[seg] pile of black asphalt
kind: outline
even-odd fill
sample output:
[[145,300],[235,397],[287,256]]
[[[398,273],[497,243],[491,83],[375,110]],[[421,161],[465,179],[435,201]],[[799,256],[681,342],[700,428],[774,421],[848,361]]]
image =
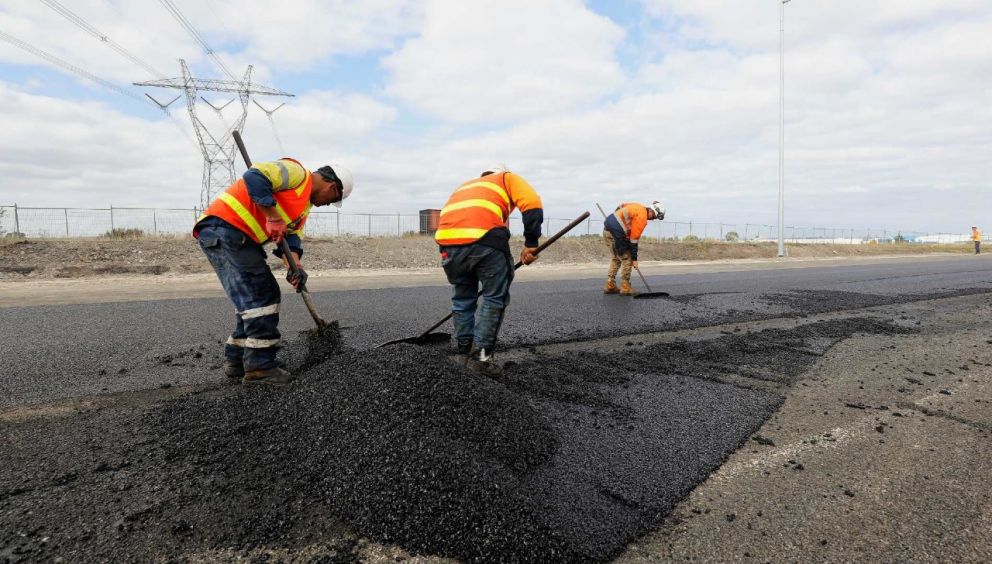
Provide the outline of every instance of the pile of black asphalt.
[[[244,554],[256,548],[297,550],[329,542],[322,556],[329,562],[355,559],[350,533],[382,543],[394,543],[413,553],[444,555],[472,562],[602,562],[619,553],[634,538],[656,528],[673,507],[751,436],[784,400],[779,394],[718,379],[755,365],[757,378],[790,384],[832,345],[857,333],[899,334],[909,330],[865,317],[808,324],[792,329],[725,335],[712,339],[625,347],[613,352],[534,353],[508,365],[501,381],[475,376],[451,361],[446,350],[404,345],[368,350],[339,350],[315,359],[303,347],[284,351],[300,372],[297,383],[284,389],[232,387],[171,400],[130,420],[98,412],[76,419],[69,430],[53,419],[51,459],[21,456],[18,441],[40,440],[0,424],[0,439],[10,440],[16,469],[0,473],[0,556],[21,555],[28,559],[144,560],[195,554]],[[111,429],[120,434],[106,442]]]
[[207,463],[189,467],[207,477],[223,471],[250,484],[263,484],[276,475],[287,498],[249,522],[264,522],[266,531],[276,527],[264,515],[277,514],[288,532],[294,521],[281,507],[312,504],[323,505],[363,536],[423,553],[451,556],[471,561],[602,561],[619,552],[632,539],[655,527],[673,506],[755,432],[783,399],[776,394],[705,380],[719,372],[738,373],[750,363],[761,367],[760,377],[791,383],[831,345],[856,333],[903,333],[909,330],[871,319],[856,318],[695,342],[665,343],[628,351],[543,356],[508,365],[503,382],[480,378],[459,368],[441,351],[407,345],[341,354],[303,371],[299,385],[282,394],[248,392],[175,404],[158,415],[178,458],[209,456]]

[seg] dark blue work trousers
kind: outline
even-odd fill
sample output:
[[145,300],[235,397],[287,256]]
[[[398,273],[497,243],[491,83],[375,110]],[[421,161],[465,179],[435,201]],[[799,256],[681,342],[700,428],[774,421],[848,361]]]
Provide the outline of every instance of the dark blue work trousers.
[[278,325],[281,296],[279,286],[268,265],[264,248],[235,227],[209,224],[201,227],[198,236],[199,244],[219,278],[224,289],[236,308],[236,323],[234,331],[225,344],[225,359],[235,363],[242,363],[246,371],[266,369],[276,366],[276,357],[280,340]]
[[[455,337],[459,344],[473,343],[475,348],[493,349],[502,322],[504,311],[510,302],[509,288],[514,276],[514,271],[508,251],[478,244],[442,247],[442,265],[448,280],[452,285],[452,308]],[[480,285],[482,294],[482,304],[476,317]]]

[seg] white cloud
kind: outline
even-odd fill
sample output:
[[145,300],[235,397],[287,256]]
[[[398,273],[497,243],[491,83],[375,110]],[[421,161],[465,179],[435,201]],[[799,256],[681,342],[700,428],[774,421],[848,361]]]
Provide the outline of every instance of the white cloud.
[[441,120],[468,123],[503,124],[548,113],[566,112],[593,102],[622,88],[624,75],[613,54],[623,35],[622,29],[611,21],[590,11],[578,0],[550,0],[541,2],[492,0],[480,2],[462,2],[450,0],[429,0],[426,4],[425,22],[420,35],[407,41],[400,49],[384,59],[383,64],[391,78],[385,92]]
[[[776,210],[778,150],[778,15],[776,2],[715,2],[682,0],[647,2],[650,17],[628,32],[574,0],[499,3],[427,2],[314,4],[270,29],[260,17],[262,3],[248,3],[245,15],[234,15],[234,1],[177,2],[220,47],[231,66],[258,63],[262,81],[307,69],[328,83],[293,99],[274,116],[287,152],[313,166],[335,158],[353,167],[359,183],[346,211],[407,212],[441,205],[454,187],[493,161],[504,161],[527,177],[542,194],[550,217],[564,217],[622,200],[664,199],[672,220],[774,223]],[[971,0],[859,3],[794,1],[787,4],[787,223],[822,226],[952,230],[992,215],[992,200],[987,195],[991,155],[992,5]],[[38,81],[28,84],[2,84],[0,97],[6,112],[0,172],[17,181],[0,187],[0,200],[46,205],[190,205],[199,198],[200,157],[168,122],[129,118],[110,106],[37,95]],[[95,22],[116,14],[120,26],[157,31],[132,40],[142,54],[183,44],[200,65],[206,64],[157,4],[79,0]],[[335,54],[384,53],[375,86],[345,91],[335,86]],[[59,33],[35,35],[40,46],[94,66],[115,56],[86,37],[74,37],[63,19]],[[12,1],[0,9],[0,30],[32,34],[59,20],[41,21],[38,3]],[[245,137],[256,159],[278,156],[279,151],[263,113],[252,109]],[[320,23],[333,12],[327,44],[311,39],[290,57],[286,29]],[[0,60],[37,64],[15,51],[0,49]],[[135,72],[125,60],[106,72],[120,79]],[[630,49],[640,49],[636,65],[622,58]]]

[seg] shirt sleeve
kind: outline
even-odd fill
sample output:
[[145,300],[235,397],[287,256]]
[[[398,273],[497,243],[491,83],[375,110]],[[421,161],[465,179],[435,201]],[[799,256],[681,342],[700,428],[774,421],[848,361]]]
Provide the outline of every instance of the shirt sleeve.
[[540,197],[530,184],[520,176],[513,173],[506,173],[504,183],[507,189],[512,205],[520,209],[524,226],[525,246],[530,248],[537,247],[541,236],[541,227],[543,223],[543,206]]
[[272,185],[268,178],[254,168],[252,168],[244,173],[243,178],[246,184],[249,196],[256,204],[267,207],[272,207],[276,204],[273,194]]

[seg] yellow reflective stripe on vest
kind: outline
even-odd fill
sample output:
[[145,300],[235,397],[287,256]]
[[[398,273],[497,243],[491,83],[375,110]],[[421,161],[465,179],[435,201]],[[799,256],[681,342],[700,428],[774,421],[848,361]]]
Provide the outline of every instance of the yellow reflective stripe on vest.
[[497,184],[490,182],[473,182],[473,183],[463,186],[455,191],[458,192],[473,188],[482,187],[496,192],[504,201],[508,205],[510,205],[510,199],[505,189]]
[[280,176],[280,184],[279,189],[284,189],[289,188],[289,171],[285,164],[280,161],[276,161]]
[[255,163],[252,168],[261,173],[271,183],[273,192],[277,192],[297,188],[305,183],[309,172],[298,163],[291,161],[286,161],[281,159],[277,161]]
[[435,235],[435,240],[440,241],[446,240],[469,239],[478,239],[485,235],[488,231],[487,229],[473,228],[453,228],[451,229],[442,229],[437,231]]
[[302,237],[302,228],[298,228],[308,216],[310,212],[312,207],[312,203],[308,203],[306,207],[299,217],[291,224],[293,226],[289,229],[289,233],[298,235]]
[[288,226],[291,222],[292,224],[292,219],[288,215],[277,202],[275,206],[276,210],[283,220]]
[[295,189],[296,196],[301,196],[306,187],[309,179],[311,175],[309,171],[305,171],[304,179],[300,183]]
[[503,215],[503,210],[496,204],[487,200],[479,199],[470,199],[445,206],[440,212],[439,216],[443,216],[447,213],[466,208],[477,207],[485,208],[495,214],[501,221],[505,219]]
[[227,192],[222,192],[218,197],[234,211],[254,234],[258,242],[263,242],[268,239],[267,235],[255,218],[235,197]]

